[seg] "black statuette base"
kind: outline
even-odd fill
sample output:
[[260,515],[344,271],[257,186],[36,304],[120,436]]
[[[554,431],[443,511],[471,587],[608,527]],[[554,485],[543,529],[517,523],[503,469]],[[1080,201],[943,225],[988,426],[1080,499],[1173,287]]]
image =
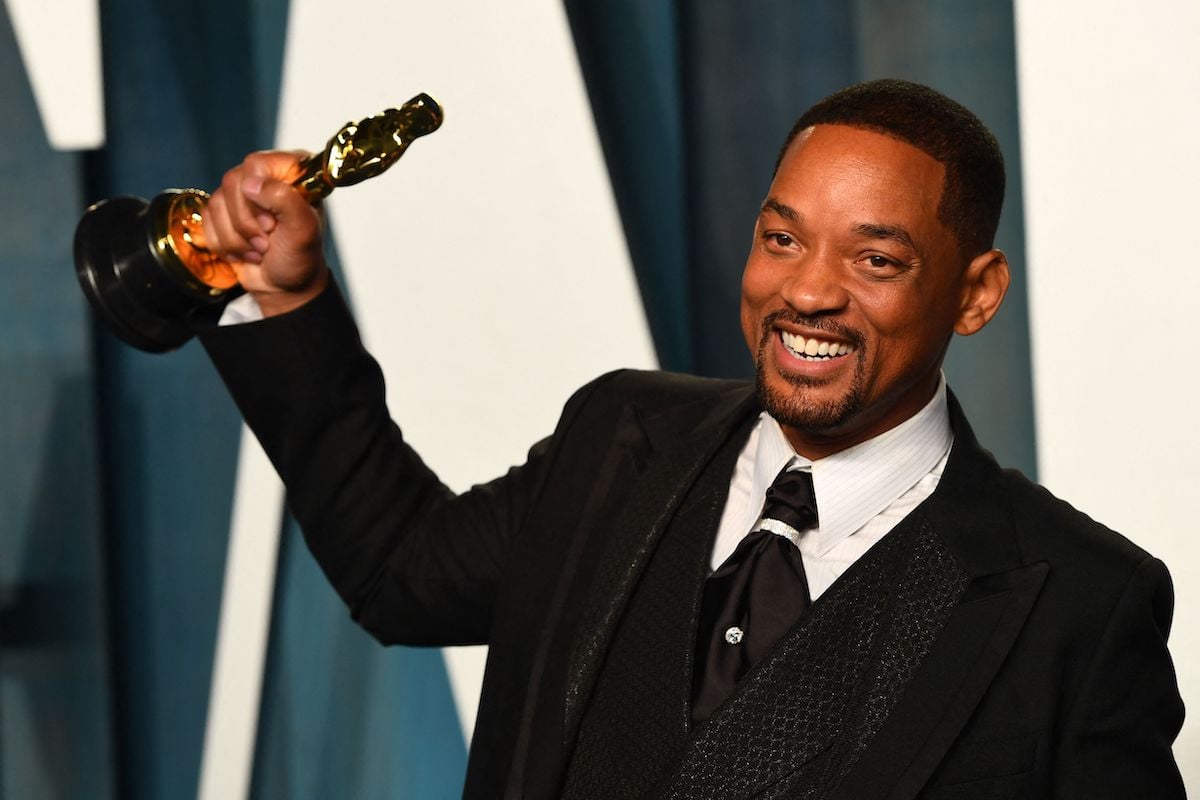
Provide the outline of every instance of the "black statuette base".
[[74,249],[77,277],[95,313],[115,335],[132,346],[147,352],[158,353],[176,349],[193,337],[197,323],[215,320],[229,300],[241,293],[240,286],[214,297],[201,297],[158,259],[154,243],[154,225],[148,210],[159,204],[134,197],[119,197],[97,203],[88,209],[75,231]]

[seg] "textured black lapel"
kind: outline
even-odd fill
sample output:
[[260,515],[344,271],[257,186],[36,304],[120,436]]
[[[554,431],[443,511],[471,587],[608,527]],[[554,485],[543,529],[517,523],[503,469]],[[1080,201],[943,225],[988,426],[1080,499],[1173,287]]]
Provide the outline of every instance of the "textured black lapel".
[[916,795],[945,756],[990,685],[1028,618],[1050,568],[1046,563],[1025,564],[1016,537],[1011,500],[1003,484],[1001,472],[991,456],[980,447],[952,392],[948,402],[955,441],[938,490],[922,505],[939,537],[972,580],[927,660],[881,732],[830,800],[902,799]]
[[[543,678],[548,668],[547,662],[554,636],[549,632],[541,638],[531,669],[514,752],[514,761],[506,783],[504,800],[519,800],[524,797],[550,797],[556,795],[559,782],[558,770],[546,768],[548,760],[558,757],[564,765],[567,752],[561,732],[561,714],[552,713],[548,720],[543,708],[540,723],[537,716],[543,697]],[[617,434],[599,471],[593,477],[592,491],[579,511],[579,532],[572,540],[559,574],[558,584],[547,612],[548,632],[558,628],[590,536],[597,528],[603,528],[611,515],[616,476],[622,468],[628,469],[643,459],[647,443],[641,425],[635,421],[632,407],[626,406],[617,427]],[[528,769],[531,752],[535,753],[540,768]]]
[[1050,568],[1040,562],[1003,573],[979,578],[971,582],[922,668],[882,729],[863,755],[856,768],[831,796],[829,800],[904,800],[916,796],[947,753],[997,673],[1022,628]]
[[581,721],[562,796],[574,800],[608,800],[641,797],[676,760],[686,743],[690,725],[690,706],[696,621],[711,543],[727,498],[730,478],[749,424],[728,438],[700,472],[659,539],[607,645],[603,668],[599,670]]
[[643,442],[631,433],[623,433],[630,441],[627,464],[632,473],[622,477],[633,484],[632,490],[622,496],[623,506],[612,529],[602,533],[607,539],[581,619],[579,635],[571,656],[566,687],[564,741],[573,743],[598,673],[619,619],[661,535],[700,472],[741,421],[755,410],[749,388],[730,394],[717,403],[705,401],[703,414],[676,408],[669,416],[645,419],[634,409],[630,419],[643,430]]

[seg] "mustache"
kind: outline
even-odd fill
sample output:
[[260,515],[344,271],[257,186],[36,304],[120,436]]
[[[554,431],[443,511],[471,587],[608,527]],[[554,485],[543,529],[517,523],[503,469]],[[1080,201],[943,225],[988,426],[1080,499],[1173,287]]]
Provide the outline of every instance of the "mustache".
[[823,316],[804,315],[791,309],[781,309],[767,315],[762,322],[761,343],[765,346],[771,336],[772,330],[777,322],[786,322],[796,326],[831,334],[850,343],[860,351],[865,343],[865,336],[860,331],[842,323]]

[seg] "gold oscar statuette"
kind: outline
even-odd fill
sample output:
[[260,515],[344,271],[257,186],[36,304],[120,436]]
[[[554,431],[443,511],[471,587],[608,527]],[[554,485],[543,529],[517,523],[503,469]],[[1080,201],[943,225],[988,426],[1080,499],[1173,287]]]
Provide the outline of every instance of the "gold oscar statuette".
[[[74,248],[77,277],[95,312],[115,334],[130,345],[149,352],[162,352],[177,348],[193,336],[196,324],[213,320],[228,301],[242,292],[232,267],[204,246],[203,217],[209,194],[195,189],[165,190],[148,203],[140,198],[118,197],[91,205],[76,228]],[[444,114],[437,101],[421,93],[401,106],[345,125],[331,137],[324,148],[301,161],[293,185],[314,205],[337,187],[353,185],[384,172],[401,157],[414,140],[439,128]]]

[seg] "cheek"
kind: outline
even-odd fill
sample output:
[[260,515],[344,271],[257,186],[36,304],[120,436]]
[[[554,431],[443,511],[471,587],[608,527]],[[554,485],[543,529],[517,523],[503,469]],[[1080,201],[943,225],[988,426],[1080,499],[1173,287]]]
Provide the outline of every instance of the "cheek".
[[862,316],[869,349],[877,359],[888,362],[898,357],[904,358],[903,354],[926,347],[927,329],[933,327],[928,316],[934,310],[923,306],[916,298],[886,292],[861,294],[856,298]]
[[769,293],[768,282],[769,270],[757,263],[756,259],[752,256],[747,262],[742,275],[741,287],[743,306],[748,302],[752,305],[760,303],[763,297]]
[[752,353],[757,352],[765,299],[771,295],[764,285],[764,270],[755,266],[752,258],[747,264],[742,276],[740,310],[741,323],[743,334]]
[[917,294],[901,284],[885,284],[887,285],[861,286],[855,293],[855,300],[869,326],[881,337],[903,339],[920,338],[922,328],[935,326],[941,312]]
[[757,352],[759,332],[761,325],[761,317],[743,292],[740,308],[740,320],[744,338],[752,354]]
[[878,377],[895,376],[915,371],[925,371],[940,358],[944,347],[952,332],[944,317],[946,311],[938,304],[922,303],[919,297],[905,296],[889,302],[863,308],[868,330],[868,337],[874,341],[867,346]]
[[743,313],[748,309],[752,313],[762,316],[785,304],[782,294],[790,273],[788,268],[765,259],[756,258],[752,256],[748,261],[742,275],[741,288],[741,297]]

